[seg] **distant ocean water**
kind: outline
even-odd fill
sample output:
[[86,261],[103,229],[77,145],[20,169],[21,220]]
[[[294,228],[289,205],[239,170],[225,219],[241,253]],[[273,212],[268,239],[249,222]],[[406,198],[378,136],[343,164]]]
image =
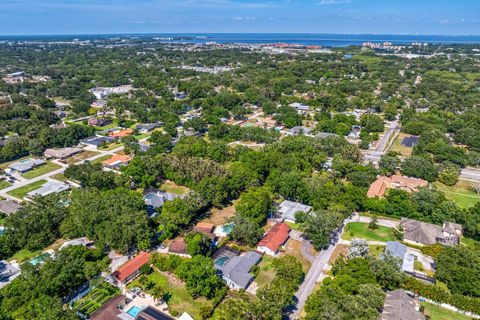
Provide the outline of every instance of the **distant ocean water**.
[[306,34],[298,33],[294,34],[276,33],[167,33],[160,34],[120,34],[98,35],[76,35],[22,36],[0,36],[0,40],[27,41],[43,40],[44,41],[69,41],[74,39],[85,40],[119,38],[142,38],[146,39],[161,38],[163,42],[174,42],[203,43],[207,42],[226,43],[264,44],[273,43],[282,43],[308,45],[319,45],[329,47],[344,47],[352,45],[360,45],[364,42],[383,42],[387,41],[397,44],[409,44],[413,42],[426,42],[436,44],[451,44],[455,43],[462,44],[480,44],[480,35],[460,35],[456,36],[436,35],[381,35],[359,34]]

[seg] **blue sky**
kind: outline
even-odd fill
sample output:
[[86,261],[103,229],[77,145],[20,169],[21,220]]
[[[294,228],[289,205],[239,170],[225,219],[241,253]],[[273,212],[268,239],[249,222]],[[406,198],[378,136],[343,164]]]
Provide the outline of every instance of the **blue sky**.
[[0,35],[120,33],[222,32],[311,33],[363,33],[386,34],[480,34],[480,1],[474,0],[276,0],[98,0],[0,0]]

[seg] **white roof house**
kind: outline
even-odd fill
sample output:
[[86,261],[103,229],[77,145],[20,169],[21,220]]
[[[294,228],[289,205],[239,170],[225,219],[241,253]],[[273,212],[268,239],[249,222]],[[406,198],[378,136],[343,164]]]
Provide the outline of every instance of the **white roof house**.
[[28,159],[20,160],[10,164],[8,167],[9,169],[22,173],[26,172],[32,169],[45,163],[45,160],[41,159],[38,159],[30,158]]
[[295,213],[300,211],[302,212],[309,213],[312,209],[312,207],[307,205],[302,204],[302,203],[285,200],[280,205],[278,211],[282,217],[286,220],[293,222],[295,222]]
[[51,181],[47,181],[43,186],[38,189],[32,191],[27,194],[27,197],[32,198],[30,197],[41,196],[46,196],[53,193],[57,193],[68,190],[70,187],[66,184],[61,182]]

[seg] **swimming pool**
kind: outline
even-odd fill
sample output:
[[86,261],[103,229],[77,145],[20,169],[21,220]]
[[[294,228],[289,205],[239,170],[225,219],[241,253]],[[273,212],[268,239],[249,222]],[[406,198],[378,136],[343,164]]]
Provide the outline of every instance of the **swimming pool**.
[[0,236],[4,234],[5,231],[3,230],[5,230],[3,226],[0,226]]
[[37,256],[30,260],[30,263],[35,266],[35,265],[39,264],[43,262],[49,257],[51,256],[51,254],[47,252],[46,252]]
[[229,259],[230,258],[225,256],[223,257],[222,257],[216,260],[215,263],[215,264],[219,266],[223,266]]
[[129,315],[135,318],[142,309],[141,308],[137,306],[134,306],[130,308],[127,312]]

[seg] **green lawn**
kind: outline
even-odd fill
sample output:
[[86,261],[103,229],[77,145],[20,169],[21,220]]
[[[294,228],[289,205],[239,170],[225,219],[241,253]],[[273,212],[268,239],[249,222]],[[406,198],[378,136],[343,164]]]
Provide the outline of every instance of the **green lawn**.
[[377,258],[379,258],[381,254],[385,251],[386,246],[380,245],[369,245],[369,251],[371,255]]
[[[167,302],[170,313],[176,313],[180,315],[184,312],[189,313],[194,319],[200,319],[200,310],[203,305],[211,305],[211,301],[203,297],[193,299],[183,284],[178,279],[172,280],[165,274],[156,271],[149,275],[147,279],[160,286],[171,295],[170,299]],[[127,287],[142,287],[139,282],[138,278]]]
[[7,192],[10,195],[19,199],[23,199],[24,196],[28,193],[34,190],[38,189],[44,184],[48,181],[45,180],[40,180],[24,186]]
[[17,251],[8,261],[15,260],[19,263],[21,263],[31,259],[41,254],[42,250],[32,251],[31,251],[27,249],[24,249]]
[[444,193],[446,198],[455,202],[459,207],[463,208],[467,208],[472,206],[480,200],[480,196],[475,192],[471,188],[472,186],[470,182],[462,180],[459,180],[455,185],[450,187],[438,182],[434,186],[440,191]]
[[479,242],[475,240],[470,238],[462,237],[461,240],[461,244],[466,245],[464,246],[471,247],[480,246],[480,242]]
[[62,182],[66,182],[67,180],[67,179],[63,173],[61,173],[51,176],[51,178]]
[[4,189],[10,186],[11,185],[8,181],[4,180],[0,180],[0,190],[3,189]]
[[367,223],[354,222],[347,225],[343,234],[342,235],[342,239],[349,240],[353,238],[360,238],[365,239],[371,241],[381,241],[383,242],[396,240],[394,239],[392,228],[382,226],[378,226],[378,229],[370,230]]
[[121,142],[114,142],[110,144],[105,147],[98,147],[99,150],[108,150],[106,151],[112,150],[119,147],[123,145]]
[[258,267],[259,271],[257,276],[255,279],[255,281],[258,285],[260,287],[271,282],[275,277],[276,275],[275,271],[272,265],[274,258],[270,256],[266,255],[264,255],[261,261],[258,265]]
[[61,166],[55,163],[51,162],[46,162],[46,163],[27,172],[21,175],[27,179],[31,179],[45,174],[50,172],[61,168]]
[[425,314],[430,316],[430,319],[435,320],[466,320],[473,319],[469,317],[460,313],[455,312],[441,307],[437,305],[431,304],[426,302],[422,302],[421,305],[425,308],[424,311]]
[[181,195],[188,193],[190,189],[189,189],[186,187],[178,185],[175,183],[171,181],[166,181],[165,183],[160,186],[160,189],[166,192],[169,192],[174,194]]
[[403,133],[399,133],[388,151],[398,152],[399,154],[403,156],[408,156],[412,154],[413,148],[402,145],[402,142],[405,137],[410,137],[411,135]]
[[105,155],[103,156],[102,156],[90,162],[93,164],[98,163],[100,163],[104,161],[111,158],[113,156],[111,155]]

